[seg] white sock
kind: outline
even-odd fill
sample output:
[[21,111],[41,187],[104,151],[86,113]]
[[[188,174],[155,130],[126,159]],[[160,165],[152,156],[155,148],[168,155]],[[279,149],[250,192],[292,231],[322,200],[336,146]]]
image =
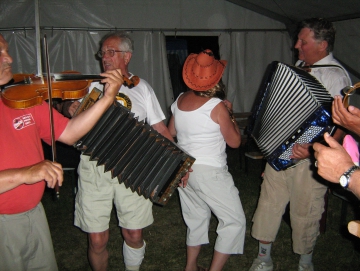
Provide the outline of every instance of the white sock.
[[271,251],[272,243],[266,244],[262,244],[264,243],[259,242],[259,248],[258,259],[259,259],[264,262],[270,262],[271,260]]
[[299,263],[300,264],[310,265],[312,262],[312,260],[313,252],[312,252],[308,254],[301,254],[300,258]]
[[139,270],[141,264],[144,258],[146,244],[144,240],[144,245],[140,248],[133,248],[128,246],[124,240],[123,245],[123,253],[125,265],[126,269],[135,271]]

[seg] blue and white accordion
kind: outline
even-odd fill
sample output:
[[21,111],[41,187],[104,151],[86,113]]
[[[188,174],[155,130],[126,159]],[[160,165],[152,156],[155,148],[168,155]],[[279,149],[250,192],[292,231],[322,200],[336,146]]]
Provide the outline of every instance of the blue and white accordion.
[[277,171],[285,169],[295,164],[297,161],[290,158],[292,154],[292,149],[295,143],[311,143],[321,139],[323,135],[326,131],[332,133],[335,127],[331,118],[331,112],[332,96],[318,80],[307,72],[297,67],[274,61],[276,62],[271,63],[269,71],[255,101],[252,118],[253,122],[250,133],[270,165]]

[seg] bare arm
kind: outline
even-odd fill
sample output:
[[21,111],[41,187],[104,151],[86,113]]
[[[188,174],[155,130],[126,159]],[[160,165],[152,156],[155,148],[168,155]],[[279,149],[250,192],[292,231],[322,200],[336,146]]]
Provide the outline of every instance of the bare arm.
[[62,167],[60,164],[45,160],[37,164],[17,169],[11,169],[0,171],[0,194],[10,190],[22,184],[32,184],[40,181],[45,180],[49,188],[54,188],[57,181],[61,187],[63,180],[63,174]]
[[71,145],[73,144],[84,135],[93,127],[103,114],[111,105],[114,101],[117,93],[123,82],[123,78],[120,69],[116,70],[109,71],[100,74],[106,78],[100,81],[105,84],[104,91],[104,96],[90,108],[70,120],[68,124],[63,132],[60,136],[58,140],[66,144]]
[[235,148],[239,147],[241,142],[241,136],[239,128],[236,121],[232,123],[232,121],[229,114],[229,108],[231,111],[231,103],[228,101],[224,101],[215,106],[211,113],[211,117],[214,121],[220,125],[220,130],[223,136],[225,141],[230,147]]
[[157,123],[153,125],[152,124],[152,128],[156,130],[159,133],[170,140],[171,141],[173,142],[174,140],[172,136],[169,131],[169,130],[166,126],[163,121]]
[[[70,120],[58,140],[62,142],[70,145],[74,143],[89,131],[101,116],[110,106],[114,101],[116,95],[123,81],[120,69],[100,74],[106,78],[101,81],[105,84],[105,95],[101,100],[88,110],[76,117]],[[62,168],[60,164],[45,160],[33,165],[21,168],[17,168],[0,171],[0,193],[3,193],[12,189],[22,184],[32,184],[44,180],[47,182],[47,186],[53,188],[58,181],[60,187],[63,181]]]
[[172,137],[176,137],[177,133],[175,127],[175,120],[173,115],[172,115],[168,124],[168,128],[170,133]]

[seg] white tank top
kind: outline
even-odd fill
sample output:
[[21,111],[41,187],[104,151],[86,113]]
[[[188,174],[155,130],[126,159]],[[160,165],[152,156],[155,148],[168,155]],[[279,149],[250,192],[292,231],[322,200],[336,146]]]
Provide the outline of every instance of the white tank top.
[[217,98],[212,98],[199,108],[192,111],[182,111],[177,106],[177,100],[172,104],[171,108],[175,121],[175,127],[177,134],[178,145],[196,159],[195,164],[203,164],[218,167],[222,167],[226,165],[226,151],[225,153],[226,143],[220,130],[220,125],[213,121],[210,116],[211,112],[216,105],[222,101]]

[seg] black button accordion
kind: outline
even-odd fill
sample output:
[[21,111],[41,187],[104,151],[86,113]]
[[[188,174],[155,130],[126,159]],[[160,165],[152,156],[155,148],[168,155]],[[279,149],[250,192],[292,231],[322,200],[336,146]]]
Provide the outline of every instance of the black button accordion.
[[111,171],[112,178],[118,177],[119,183],[123,183],[126,187],[157,204],[166,205],[169,199],[175,191],[181,179],[188,171],[196,159],[189,155],[173,142],[164,137],[142,121],[140,122],[135,118],[133,113],[116,101],[105,113],[89,133],[79,140],[74,146],[84,154],[90,156],[90,160],[97,161],[97,166],[104,166],[104,172]]
[[269,67],[254,104],[250,134],[254,139],[270,165],[277,171],[282,170],[294,165],[297,161],[290,158],[294,144],[311,143],[321,139],[326,130],[332,134],[335,128],[331,118],[331,107],[333,99],[331,95],[319,81],[307,72],[297,67],[274,61]]

